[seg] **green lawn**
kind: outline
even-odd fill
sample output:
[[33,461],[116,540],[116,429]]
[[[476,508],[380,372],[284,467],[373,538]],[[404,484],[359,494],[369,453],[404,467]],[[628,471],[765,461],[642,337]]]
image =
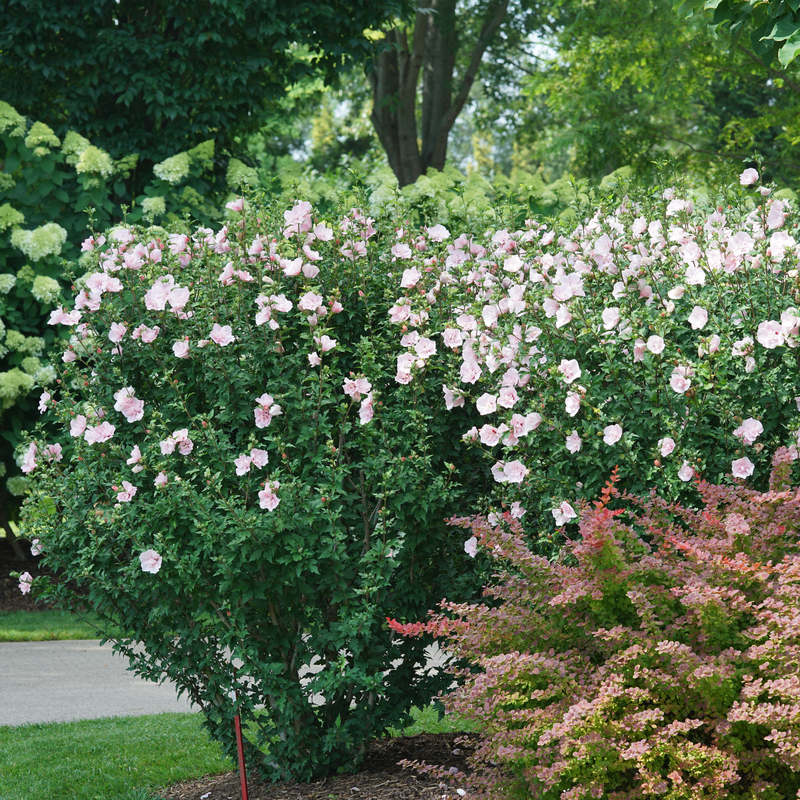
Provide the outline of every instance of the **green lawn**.
[[169,714],[11,727],[0,727],[0,799],[6,800],[145,800],[151,796],[151,790],[185,780],[231,771],[234,765],[222,758],[218,747],[201,727],[201,715],[192,713],[182,714]]
[[[67,723],[39,724],[14,727],[0,727],[0,800],[152,800],[161,787],[211,774],[220,774],[234,769],[234,765],[221,757],[219,750],[202,728],[200,714],[169,713],[153,716],[123,717]],[[436,733],[469,730],[470,726],[448,717],[439,721],[437,712],[430,707],[420,711],[414,710],[415,723],[404,730],[392,731],[393,735],[411,735],[421,732]]]
[[[0,611],[0,642],[89,639],[100,638],[96,630],[90,623],[94,617],[88,613],[84,619],[67,611],[55,610],[37,610],[33,611]],[[1,795],[0,800],[4,800]]]

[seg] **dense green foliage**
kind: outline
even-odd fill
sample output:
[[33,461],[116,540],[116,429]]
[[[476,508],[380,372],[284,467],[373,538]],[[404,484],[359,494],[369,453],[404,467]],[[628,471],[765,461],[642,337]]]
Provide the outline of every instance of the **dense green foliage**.
[[[116,644],[139,673],[154,680],[169,677],[203,709],[210,731],[232,752],[232,718],[237,713],[258,730],[259,767],[271,777],[306,777],[356,765],[370,739],[403,721],[410,706],[423,704],[449,680],[439,671],[416,671],[425,660],[422,646],[388,639],[386,616],[418,616],[444,595],[472,596],[481,580],[442,519],[491,487],[487,464],[462,453],[458,433],[474,413],[447,414],[440,401],[445,364],[433,364],[424,379],[407,388],[395,386],[396,356],[404,352],[387,313],[395,298],[390,262],[395,230],[378,229],[356,209],[319,221],[305,202],[287,210],[242,204],[229,203],[229,222],[219,232],[193,227],[188,234],[122,226],[88,244],[97,270],[83,279],[72,317],[57,317],[74,331],[56,387],[39,401],[60,423],[59,445],[41,440],[25,454],[22,467],[36,481],[22,532],[43,548],[44,561],[80,587],[43,582],[44,595],[65,604],[86,603],[106,625],[131,632]],[[451,311],[445,298],[429,324]]]
[[[282,3],[259,0],[211,0],[199,3],[184,0],[73,2],[53,14],[51,5],[43,0],[5,0],[0,6],[4,23],[0,32],[0,97],[26,115],[42,120],[63,137],[69,129],[77,130],[117,159],[135,152],[147,166],[213,138],[220,149],[231,145],[235,136],[258,130],[288,86],[319,70],[328,80],[347,62],[363,60],[372,46],[362,33],[405,11],[403,0]],[[297,47],[303,47],[307,57],[298,58]]]

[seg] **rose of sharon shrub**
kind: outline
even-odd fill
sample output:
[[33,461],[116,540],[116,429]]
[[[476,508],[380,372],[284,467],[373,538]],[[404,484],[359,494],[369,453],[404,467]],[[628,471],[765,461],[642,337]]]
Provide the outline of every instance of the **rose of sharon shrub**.
[[466,682],[444,701],[447,708],[477,722],[484,739],[475,754],[470,796],[558,799],[565,798],[790,798],[800,790],[800,684],[797,677],[800,629],[800,488],[788,484],[792,454],[786,447],[776,453],[769,492],[698,482],[702,503],[696,511],[652,496],[645,500],[623,495],[624,507],[611,510],[610,501],[617,493],[612,480],[594,505],[582,503],[578,534],[555,563],[531,554],[519,534],[519,524],[510,514],[493,520],[458,518],[453,523],[467,528],[504,570],[500,581],[484,590],[492,606],[442,603],[444,612],[425,624],[391,624],[404,635],[444,635],[447,647],[479,669],[457,673]]
[[[395,257],[404,267],[391,320],[461,356],[458,372],[443,389],[446,405],[475,407],[483,420],[462,435],[493,457],[495,480],[503,485],[509,499],[522,502],[536,531],[561,503],[596,496],[615,464],[626,489],[640,493],[656,483],[673,497],[689,498],[695,474],[717,481],[752,474],[757,487],[767,486],[770,452],[800,427],[797,350],[799,321],[797,212],[765,188],[747,205],[754,190],[736,185],[723,191],[720,206],[700,207],[672,190],[625,200],[618,206],[600,210],[578,226],[529,220],[524,228],[468,233],[447,240],[446,254],[414,246],[415,233],[400,231]],[[448,290],[455,310],[444,331],[423,321]],[[417,343],[403,331],[409,354],[398,362],[398,383],[414,382]]]
[[446,593],[476,596],[481,580],[467,558],[443,520],[491,484],[487,473],[459,455],[459,431],[469,418],[449,415],[440,406],[441,368],[405,387],[394,383],[399,346],[389,320],[390,280],[382,263],[394,241],[355,209],[331,221],[315,219],[307,202],[282,212],[260,208],[251,214],[240,199],[230,204],[235,221],[218,232],[202,229],[157,238],[146,230],[120,228],[83,244],[97,265],[81,280],[73,311],[58,307],[49,321],[72,332],[55,388],[40,397],[40,409],[59,419],[64,433],[58,446],[37,438],[20,457],[35,491],[26,507],[26,536],[37,539],[45,562],[81,590],[75,599],[67,582],[32,588],[63,603],[87,603],[108,627],[128,632],[115,646],[141,675],[157,681],[169,677],[202,709],[212,734],[235,752],[232,719],[237,712],[256,732],[256,748],[248,763],[273,778],[303,778],[356,765],[369,740],[406,718],[409,706],[426,702],[450,679],[442,671],[417,671],[426,661],[421,644],[389,640],[386,615],[420,616]]

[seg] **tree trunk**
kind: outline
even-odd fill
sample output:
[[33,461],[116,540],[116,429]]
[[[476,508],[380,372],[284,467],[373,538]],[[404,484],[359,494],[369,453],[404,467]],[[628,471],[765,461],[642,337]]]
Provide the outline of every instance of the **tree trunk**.
[[[372,123],[401,187],[413,183],[430,168],[442,170],[446,160],[448,135],[467,99],[485,51],[506,16],[508,0],[492,0],[485,10],[479,36],[473,45],[454,97],[455,78],[454,73],[460,44],[457,27],[456,0],[420,0],[411,35],[406,29],[394,28],[386,33],[384,43],[387,47],[375,57],[369,74],[373,95]],[[417,87],[422,71],[421,139],[417,127]]]

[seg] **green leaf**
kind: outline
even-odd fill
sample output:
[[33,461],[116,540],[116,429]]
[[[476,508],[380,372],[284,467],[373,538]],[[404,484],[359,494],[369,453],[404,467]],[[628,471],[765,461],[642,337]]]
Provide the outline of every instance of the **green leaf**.
[[778,52],[778,58],[781,64],[785,69],[795,58],[800,50],[800,31],[797,31],[785,42]]
[[788,39],[800,29],[800,24],[796,21],[792,15],[787,14],[774,23],[769,33],[762,36],[763,39],[780,41]]

